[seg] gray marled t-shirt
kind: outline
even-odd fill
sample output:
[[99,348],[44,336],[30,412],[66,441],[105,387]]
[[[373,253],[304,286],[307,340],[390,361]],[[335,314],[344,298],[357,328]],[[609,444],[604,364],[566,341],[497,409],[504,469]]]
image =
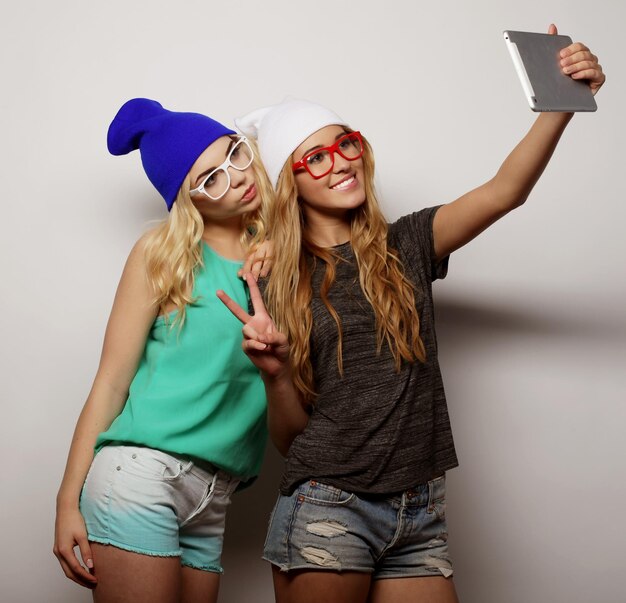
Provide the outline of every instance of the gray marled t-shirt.
[[311,342],[311,355],[317,396],[307,428],[294,439],[289,451],[280,490],[284,494],[290,494],[297,484],[310,478],[346,490],[363,494],[382,494],[402,491],[440,475],[457,464],[441,375],[438,362],[432,298],[432,280],[445,277],[448,260],[435,264],[432,237],[432,220],[437,208],[428,208],[402,218],[389,226],[388,244],[398,252],[408,278],[413,283],[421,325],[420,333],[426,349],[426,362],[404,363],[399,374],[395,370],[393,358],[386,342],[378,355],[374,314],[360,287],[354,254],[349,242],[333,249],[346,261],[337,261],[336,278],[328,297],[342,320],[344,377],[340,376],[337,366],[337,326],[318,294],[324,276],[325,264],[318,261],[312,280],[313,293],[312,306],[314,327]]

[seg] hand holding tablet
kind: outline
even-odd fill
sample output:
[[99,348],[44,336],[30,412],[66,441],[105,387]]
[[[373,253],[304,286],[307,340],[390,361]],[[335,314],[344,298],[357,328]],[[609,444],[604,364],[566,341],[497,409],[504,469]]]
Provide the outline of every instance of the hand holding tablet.
[[547,34],[513,31],[504,31],[504,37],[529,104],[532,110],[538,112],[555,111],[560,112],[595,111],[597,107],[594,98],[594,94],[604,82],[604,75],[596,57],[581,43],[572,44],[570,36],[556,35],[556,28],[551,26],[552,33]]

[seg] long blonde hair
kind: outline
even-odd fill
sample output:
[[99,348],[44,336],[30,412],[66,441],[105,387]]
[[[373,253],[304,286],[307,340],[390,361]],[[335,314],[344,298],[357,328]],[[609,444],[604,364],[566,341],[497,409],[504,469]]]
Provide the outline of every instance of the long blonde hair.
[[[313,256],[314,262],[322,261],[327,265],[320,291],[321,299],[336,323],[338,331],[337,360],[339,373],[343,375],[341,319],[327,297],[335,276],[335,267],[338,257],[333,251],[315,245],[308,235],[303,211],[299,202],[296,182],[291,167],[293,160],[290,156],[278,179],[276,194],[268,214],[269,235],[279,253],[275,253],[266,293],[269,311],[280,330],[288,335],[291,346],[294,384],[306,402],[314,401],[315,391],[310,354],[310,342],[313,326],[311,306],[312,292],[311,280],[312,270],[309,254]],[[394,358],[396,370],[400,370],[403,361],[425,361],[425,349],[419,334],[420,324],[412,286],[404,274],[403,266],[395,251],[387,246],[387,223],[379,207],[374,185],[374,160],[371,145],[363,138],[364,148],[363,158],[366,199],[351,215],[351,242],[358,268],[360,285],[375,314],[377,333],[377,350],[380,354],[383,343],[387,344]]]
[[[190,177],[188,173],[179,191],[168,218],[144,236],[144,254],[149,285],[154,293],[152,301],[162,314],[173,304],[177,312],[172,326],[176,324],[181,328],[185,320],[186,306],[194,301],[192,295],[196,270],[200,269],[203,265],[201,241],[204,230],[204,222],[200,213],[191,200],[190,191],[191,187]],[[244,249],[251,251],[266,238],[265,217],[268,205],[273,192],[264,168],[258,158],[258,152],[253,141],[248,141],[253,148],[254,158],[252,166],[258,193],[261,197],[261,203],[256,210],[242,216],[241,241]]]

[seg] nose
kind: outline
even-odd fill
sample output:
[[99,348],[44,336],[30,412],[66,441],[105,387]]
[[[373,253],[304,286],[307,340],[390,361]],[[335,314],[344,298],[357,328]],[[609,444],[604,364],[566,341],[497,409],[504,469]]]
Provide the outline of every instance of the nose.
[[339,153],[335,152],[334,155],[334,160],[333,173],[340,173],[346,171],[350,165],[350,161],[341,156]]
[[246,181],[245,171],[239,170],[230,165],[228,169],[229,171],[231,186],[231,188],[236,188]]

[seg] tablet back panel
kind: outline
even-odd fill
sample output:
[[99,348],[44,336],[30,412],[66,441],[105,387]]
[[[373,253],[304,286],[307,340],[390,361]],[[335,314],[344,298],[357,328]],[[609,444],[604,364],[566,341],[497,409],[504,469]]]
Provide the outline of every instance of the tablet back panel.
[[586,82],[573,79],[561,72],[559,51],[572,43],[571,37],[566,36],[514,31],[505,31],[504,36],[519,77],[532,110],[540,112],[551,111],[595,111],[597,107],[593,96]]

